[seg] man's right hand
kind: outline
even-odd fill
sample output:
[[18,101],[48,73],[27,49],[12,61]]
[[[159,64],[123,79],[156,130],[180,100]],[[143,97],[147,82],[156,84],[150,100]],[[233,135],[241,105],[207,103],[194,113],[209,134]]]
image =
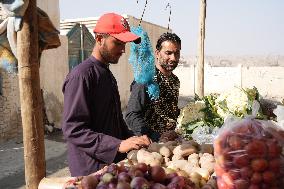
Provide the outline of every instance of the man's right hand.
[[141,136],[137,136],[131,137],[127,139],[122,141],[119,147],[119,150],[117,150],[121,153],[125,153],[131,150],[135,149],[139,149],[143,147],[147,147],[151,142],[149,138],[145,135]]

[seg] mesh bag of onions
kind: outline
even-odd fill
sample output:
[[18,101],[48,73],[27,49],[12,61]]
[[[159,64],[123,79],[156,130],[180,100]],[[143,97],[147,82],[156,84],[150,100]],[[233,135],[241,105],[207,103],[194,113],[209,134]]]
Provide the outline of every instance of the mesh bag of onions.
[[284,158],[283,154],[284,136],[284,131],[271,121],[258,120],[251,117],[242,119],[229,121],[225,122],[214,142],[214,154],[216,161],[215,170],[217,178],[218,188],[221,189],[279,189],[284,187]]

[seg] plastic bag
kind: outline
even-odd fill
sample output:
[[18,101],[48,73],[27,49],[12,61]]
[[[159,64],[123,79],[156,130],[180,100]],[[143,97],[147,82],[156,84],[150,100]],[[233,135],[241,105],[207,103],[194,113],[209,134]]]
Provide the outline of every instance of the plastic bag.
[[283,188],[284,184],[284,158],[282,150],[283,150],[284,138],[284,132],[281,128],[269,121],[265,121],[254,119],[252,116],[244,119],[228,121],[223,125],[214,142],[214,155],[216,160],[215,169],[219,189],[252,189],[250,188],[262,189]]
[[194,130],[191,136],[192,136],[193,140],[197,142],[197,143],[201,145],[202,144],[212,144],[215,137],[216,136],[219,129],[218,127],[214,127],[213,130],[211,127],[207,126],[200,126],[195,129]]
[[277,117],[277,123],[283,130],[284,128],[284,106],[282,105],[277,105],[277,108],[273,110],[273,112]]

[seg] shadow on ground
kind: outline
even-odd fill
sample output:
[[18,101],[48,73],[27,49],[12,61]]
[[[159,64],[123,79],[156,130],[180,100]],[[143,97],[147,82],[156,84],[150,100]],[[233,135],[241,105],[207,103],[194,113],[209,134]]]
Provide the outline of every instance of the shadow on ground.
[[[46,152],[45,150],[46,158],[46,176],[49,176],[63,169],[66,169],[67,165],[66,154],[66,150],[65,143],[63,139],[62,134],[60,131],[46,135],[45,136],[45,140]],[[17,165],[13,168],[14,167],[10,167],[11,171],[8,176],[0,177],[0,189],[24,189],[25,182],[25,178],[23,153],[23,149],[16,154],[16,155],[9,159],[9,161],[15,161],[15,165],[17,161],[19,161],[18,157],[22,159],[21,164],[23,165]],[[69,172],[68,173],[68,169],[65,174],[68,176]],[[9,151],[8,151],[4,153],[9,153]]]
[[55,131],[51,133],[46,133],[45,135],[45,139],[57,142],[65,143],[65,142],[61,129],[55,128]]

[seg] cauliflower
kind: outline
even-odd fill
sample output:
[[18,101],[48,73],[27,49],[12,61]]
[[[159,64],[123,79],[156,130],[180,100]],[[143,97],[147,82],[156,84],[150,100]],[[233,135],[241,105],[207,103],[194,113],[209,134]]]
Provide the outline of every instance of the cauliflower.
[[248,111],[250,100],[247,93],[246,94],[246,90],[235,87],[233,90],[227,92],[220,95],[216,100],[217,108],[217,112],[220,116],[224,118],[228,116],[229,115],[235,115],[241,117],[249,113],[248,112]]
[[201,101],[194,101],[196,102],[191,102],[188,104],[183,108],[182,108],[179,116],[177,120],[178,124],[178,127],[182,127],[181,126],[189,123],[193,121],[199,120],[203,118],[204,118],[204,112],[200,111],[204,108],[205,108],[205,102]]

